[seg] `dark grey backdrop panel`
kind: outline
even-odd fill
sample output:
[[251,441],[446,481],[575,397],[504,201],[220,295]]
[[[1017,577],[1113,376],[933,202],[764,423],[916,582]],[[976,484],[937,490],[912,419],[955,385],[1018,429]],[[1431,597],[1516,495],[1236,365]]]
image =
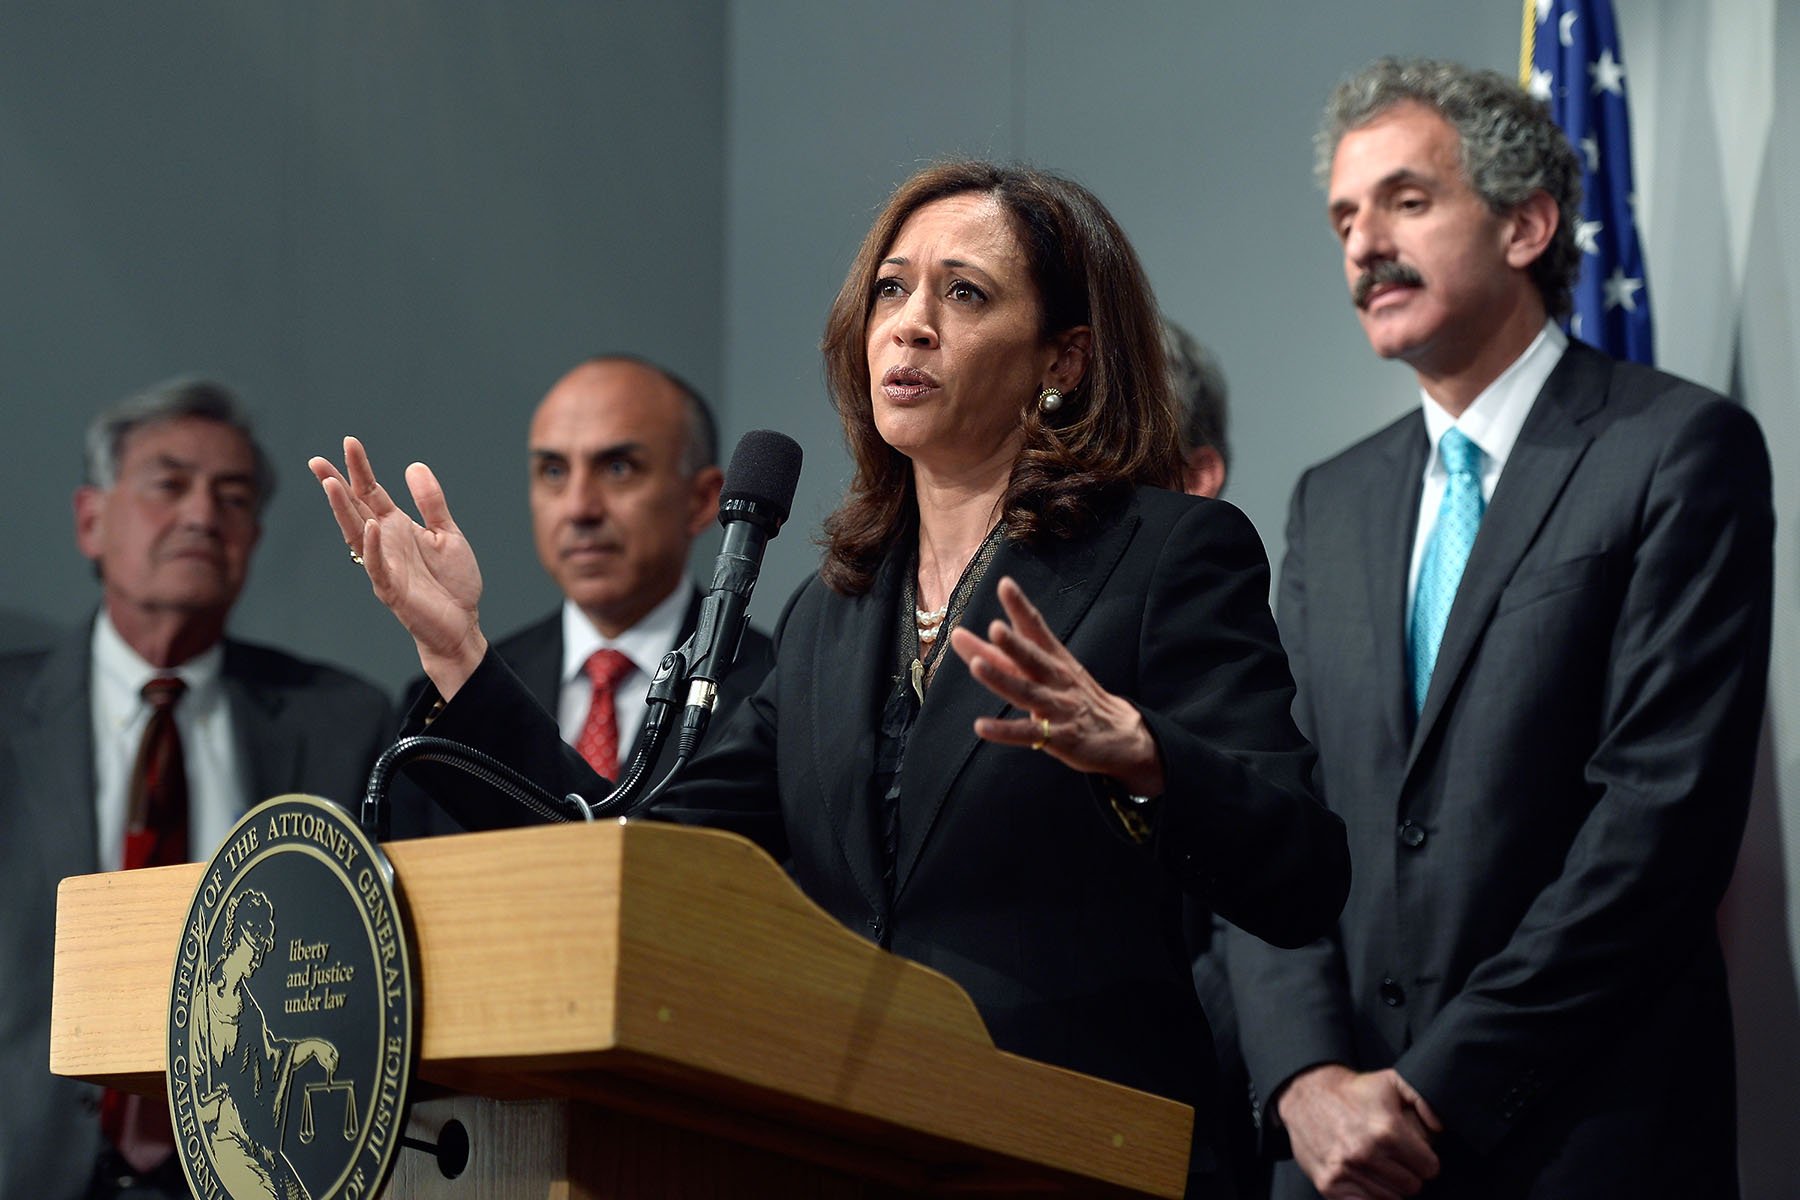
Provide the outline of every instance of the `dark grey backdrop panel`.
[[723,243],[724,13],[718,0],[650,5],[201,5],[9,8],[0,37],[0,264],[0,395],[10,469],[0,473],[0,603],[40,622],[75,622],[94,604],[94,582],[72,545],[68,497],[78,479],[80,430],[99,405],[176,372],[212,373],[242,390],[279,462],[283,480],[234,625],[236,632],[351,665],[391,687],[416,670],[405,635],[375,605],[344,551],[303,462],[353,431],[364,437],[391,483],[411,457],[436,466],[487,572],[486,620],[499,631],[547,608],[555,598],[531,551],[524,499],[524,429],[531,406],[564,367],[595,349],[627,347],[672,363],[706,391],[717,392]]

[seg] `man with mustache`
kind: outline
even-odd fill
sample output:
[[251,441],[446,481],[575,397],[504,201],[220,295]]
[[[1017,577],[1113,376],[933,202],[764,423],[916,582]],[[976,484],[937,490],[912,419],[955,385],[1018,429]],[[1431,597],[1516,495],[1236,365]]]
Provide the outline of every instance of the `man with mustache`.
[[[631,762],[649,683],[665,653],[685,642],[698,621],[701,596],[688,572],[692,542],[716,520],[723,475],[717,464],[717,434],[710,408],[695,389],[665,368],[629,355],[601,355],[579,363],[551,387],[532,417],[528,437],[529,496],[539,561],[565,597],[559,611],[496,644],[496,650],[549,712],[556,714],[565,739],[610,780]],[[731,709],[757,687],[773,662],[768,636],[746,628],[735,668],[722,682],[710,730],[721,727]],[[670,732],[651,771],[654,782],[674,763],[676,739]]]
[[226,621],[243,587],[274,472],[232,393],[212,382],[174,379],[99,414],[87,431],[86,480],[74,495],[76,543],[95,568],[103,595],[98,613],[50,649],[0,658],[0,913],[0,1198],[186,1197],[162,1098],[110,1093],[47,1073],[56,885],[66,875],[206,859],[247,807],[276,794],[308,791],[352,805],[393,729],[392,710],[378,689],[341,671],[225,637]]
[[1415,411],[1301,477],[1292,499],[1278,618],[1297,682],[1296,718],[1318,749],[1321,795],[1350,828],[1354,883],[1335,936],[1291,953],[1230,933],[1231,977],[1268,1146],[1293,1150],[1277,1170],[1278,1197],[1717,1197],[1737,1194],[1732,1032],[1714,911],[1731,876],[1746,815],[1768,666],[1773,522],[1768,455],[1752,417],[1722,397],[1658,371],[1610,360],[1559,329],[1579,266],[1577,161],[1548,114],[1505,77],[1440,62],[1387,60],[1343,83],[1329,102],[1318,143],[1330,217],[1359,319],[1376,354],[1411,366],[1420,390]]

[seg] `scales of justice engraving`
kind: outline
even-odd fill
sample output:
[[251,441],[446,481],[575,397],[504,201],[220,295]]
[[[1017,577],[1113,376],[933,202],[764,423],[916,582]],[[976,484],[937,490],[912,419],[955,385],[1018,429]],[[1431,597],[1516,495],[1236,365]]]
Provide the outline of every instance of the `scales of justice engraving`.
[[314,1096],[320,1094],[342,1093],[344,1113],[342,1135],[345,1141],[354,1141],[358,1130],[353,1082],[332,1080],[308,1083],[303,1090],[302,1114],[298,1137],[303,1144],[311,1144],[316,1136],[316,1127],[314,1111]]
[[201,983],[190,1011],[193,1086],[200,1129],[221,1182],[236,1200],[312,1200],[309,1192],[282,1149],[296,1069],[314,1062],[325,1072],[325,1080],[303,1084],[299,1140],[310,1144],[315,1136],[314,1097],[344,1095],[343,1138],[353,1140],[357,1133],[355,1082],[336,1078],[340,1052],[332,1042],[318,1037],[285,1038],[270,1027],[250,980],[275,944],[275,908],[264,892],[248,887],[232,896],[225,908],[221,958],[210,964],[202,962]]

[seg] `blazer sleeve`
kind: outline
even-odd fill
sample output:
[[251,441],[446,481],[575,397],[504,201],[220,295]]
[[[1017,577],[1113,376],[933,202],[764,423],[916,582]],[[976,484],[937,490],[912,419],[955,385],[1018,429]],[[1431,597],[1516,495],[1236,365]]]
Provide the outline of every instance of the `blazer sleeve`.
[[1650,476],[1613,644],[1597,736],[1584,773],[1592,803],[1555,880],[1538,894],[1506,946],[1483,962],[1395,1065],[1450,1126],[1480,1149],[1492,1148],[1510,1127],[1510,1118],[1568,1064],[1595,1032],[1625,1019],[1646,993],[1665,987],[1692,959],[1678,948],[1706,944],[1732,872],[1746,817],[1767,678],[1772,596],[1773,517],[1768,453],[1753,418],[1727,401],[1702,404],[1668,437]]
[[[775,656],[761,637],[746,640],[755,657],[733,669],[730,679],[750,679],[756,671],[768,670],[757,690],[732,709],[718,732],[651,812],[659,818],[726,829],[751,837],[779,860],[788,855],[775,786],[776,672],[766,668]],[[559,796],[573,792],[593,801],[605,797],[614,787],[563,740],[556,720],[491,646],[483,661],[451,701],[441,704],[435,688],[427,686],[405,718],[402,736],[427,734],[463,743],[487,754]],[[472,776],[436,763],[418,762],[405,770],[465,830],[480,830],[536,823],[528,810],[504,800]],[[789,602],[777,630],[775,646],[797,600],[804,587]]]
[[[561,737],[557,722],[491,645],[484,659],[452,700],[444,703],[436,689],[428,683],[402,721],[401,738],[422,735],[447,739],[480,750],[556,795],[575,793],[594,801],[610,793],[612,784],[596,773]],[[503,798],[473,776],[436,762],[416,761],[403,768],[405,776],[425,792],[465,830],[486,830],[538,823],[530,811]]]
[[1349,888],[1350,866],[1344,824],[1315,799],[1309,782],[1314,756],[1292,720],[1293,684],[1268,607],[1269,571],[1261,544],[1247,518],[1229,503],[1196,504],[1174,525],[1152,572],[1140,632],[1137,702],[1162,755],[1168,786],[1157,819],[1154,846],[1157,856],[1228,921],[1278,945],[1299,945],[1332,927]]
[[[1334,921],[1332,930],[1299,948],[1276,949],[1263,940],[1235,929],[1226,931],[1228,978],[1239,1020],[1241,1046],[1253,1084],[1263,1131],[1274,1130],[1278,1124],[1268,1118],[1267,1103],[1289,1079],[1309,1067],[1330,1062],[1355,1062],[1346,968]],[[1308,563],[1306,521],[1308,474],[1301,477],[1291,498],[1278,602],[1280,626],[1296,686],[1294,712],[1303,734],[1310,736],[1316,727],[1310,705],[1309,660],[1306,651],[1306,580]],[[1269,997],[1280,997],[1280,1004],[1270,1004]],[[1332,798],[1320,792],[1327,807]]]

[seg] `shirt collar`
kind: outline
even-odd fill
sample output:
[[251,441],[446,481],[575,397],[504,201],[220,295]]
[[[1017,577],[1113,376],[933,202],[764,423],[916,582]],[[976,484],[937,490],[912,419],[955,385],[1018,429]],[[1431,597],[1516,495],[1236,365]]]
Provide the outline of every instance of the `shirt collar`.
[[680,584],[637,623],[615,638],[605,638],[580,608],[566,598],[562,608],[563,658],[560,679],[565,683],[583,674],[587,660],[597,649],[610,648],[624,653],[639,671],[652,676],[665,654],[676,645],[684,625],[687,609],[695,587],[684,573]]
[[197,706],[210,702],[220,684],[224,651],[223,643],[216,643],[200,654],[175,667],[159,668],[147,662],[128,644],[102,608],[94,624],[91,649],[97,683],[96,698],[100,704],[123,706],[123,710],[110,714],[128,720],[140,704],[142,687],[153,678],[178,676],[187,686],[186,706],[190,712]]
[[1453,418],[1421,388],[1420,395],[1429,443],[1427,473],[1444,471],[1437,453],[1442,435],[1454,426],[1483,450],[1487,462],[1496,472],[1508,458],[1523,424],[1543,386],[1566,350],[1568,337],[1554,321],[1549,321],[1523,353],[1466,408],[1459,418]]

